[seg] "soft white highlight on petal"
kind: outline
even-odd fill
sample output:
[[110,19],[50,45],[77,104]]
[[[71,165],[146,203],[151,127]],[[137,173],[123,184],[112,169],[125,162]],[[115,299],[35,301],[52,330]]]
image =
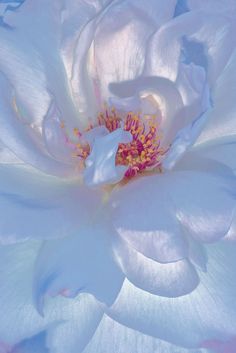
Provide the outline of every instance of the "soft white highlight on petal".
[[44,175],[20,166],[1,165],[0,170],[0,242],[5,243],[14,242],[31,238],[44,238],[61,237],[76,234],[79,227],[90,219],[90,215],[95,211],[100,203],[101,194],[97,191],[92,191],[78,184],[78,180],[72,181],[67,181]]
[[95,186],[105,184],[114,184],[118,182],[123,179],[124,175],[128,168],[124,166],[116,166],[115,161],[119,143],[128,143],[132,141],[132,135],[128,132],[120,128],[104,136],[100,137],[96,137],[94,141],[92,146],[92,150],[90,154],[87,158],[85,162],[86,168],[84,172],[84,180],[87,186]]
[[123,241],[117,241],[114,245],[114,251],[116,258],[116,260],[123,272],[126,276],[135,286],[155,295],[167,297],[176,297],[184,295],[191,292],[197,287],[199,280],[197,273],[193,266],[189,261],[185,259],[170,263],[166,263],[162,264],[154,261],[146,257]]
[[[178,250],[178,233],[176,231],[180,225],[180,234],[187,231],[198,240],[205,242],[213,242],[225,236],[229,229],[233,216],[235,205],[235,190],[236,184],[233,176],[228,168],[218,171],[217,169],[213,172],[191,170],[168,172],[153,176],[147,176],[134,181],[121,188],[120,195],[118,190],[117,195],[117,206],[115,202],[113,207],[118,209],[118,222],[117,226],[130,231],[142,230],[143,232],[153,230],[157,232],[164,231],[170,232],[169,235],[173,234],[173,245],[176,244]],[[133,210],[135,210],[144,221],[143,227],[139,220],[135,225]],[[152,222],[144,211],[146,207],[150,208],[153,219]],[[127,210],[127,223],[124,219],[124,215],[123,210]],[[141,237],[139,243],[145,242]],[[138,213],[138,205],[140,205],[140,213]],[[159,221],[158,217],[159,213],[162,217]],[[145,216],[149,221],[145,222]],[[149,205],[153,204],[153,208]]]
[[120,323],[149,335],[160,338],[172,343],[189,348],[197,348],[205,341],[213,339],[225,341],[231,339],[236,333],[236,307],[235,302],[236,288],[235,271],[236,267],[235,258],[235,245],[220,242],[214,245],[208,245],[206,248],[209,261],[207,267],[208,271],[199,273],[200,278],[200,282],[197,288],[188,295],[173,299],[155,296],[137,288],[127,281],[125,281],[119,296],[112,308],[107,309],[107,313],[114,319]]
[[180,224],[175,218],[175,205],[171,203],[169,196],[168,184],[163,180],[159,183],[159,179],[165,178],[165,176],[158,178],[153,179],[147,178],[126,186],[123,186],[119,189],[115,190],[111,196],[109,206],[112,210],[112,221],[115,228],[122,239],[141,253],[150,258],[161,263],[173,262],[187,257],[187,244]]
[[94,82],[97,86],[100,92],[102,99],[108,100],[110,94],[108,84],[136,78],[141,74],[144,65],[146,45],[151,34],[165,22],[171,18],[174,12],[176,0],[166,0],[164,5],[160,0],[151,0],[144,4],[143,1],[129,0],[124,2],[113,2],[110,7],[105,12],[101,19],[97,24],[93,44],[90,50],[89,70]]

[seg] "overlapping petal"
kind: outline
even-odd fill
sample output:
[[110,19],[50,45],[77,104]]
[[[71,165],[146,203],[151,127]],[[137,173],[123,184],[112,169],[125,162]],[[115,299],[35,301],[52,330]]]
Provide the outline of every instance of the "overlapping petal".
[[35,276],[34,294],[36,303],[39,311],[43,312],[43,307],[45,295],[55,296],[61,294],[70,297],[74,297],[81,292],[91,293],[100,301],[110,305],[115,299],[123,282],[124,277],[113,258],[111,243],[111,238],[112,234],[105,226],[101,226],[94,224],[91,216],[91,221],[87,226],[78,229],[78,234],[67,238],[54,241],[47,241],[42,248],[36,265]]
[[235,293],[236,293],[235,270],[235,245],[220,242],[213,245],[207,245],[206,247],[208,258],[207,273],[199,272],[200,282],[197,288],[188,295],[173,299],[152,295],[145,291],[141,290],[134,286],[130,282],[125,281],[119,296],[113,307],[107,310],[109,315],[120,323],[131,328],[152,336],[157,337],[189,349],[192,348],[202,347],[203,342],[215,339],[222,342],[229,341],[235,336],[236,328],[235,324],[236,320]]
[[15,242],[32,238],[47,238],[62,237],[77,234],[79,228],[89,221],[91,215],[97,208],[100,203],[100,192],[92,191],[78,185],[78,180],[72,181],[67,181],[52,177],[46,176],[28,168],[23,166],[2,165],[0,168],[0,211],[1,215],[0,222],[0,238],[2,243]]
[[57,348],[59,331],[61,335],[60,345],[66,344],[66,332],[68,335],[68,326],[72,325],[77,328],[75,338],[77,342],[78,353],[82,350],[93,334],[103,314],[102,310],[92,297],[83,294],[72,301],[64,298],[55,298],[51,301],[47,301],[44,311],[44,315],[43,319],[37,312],[32,301],[32,287],[34,263],[40,247],[40,242],[28,242],[21,244],[0,247],[1,260],[0,285],[1,289],[0,293],[1,309],[0,332],[0,340],[11,353],[12,347],[14,353],[18,352],[25,353],[24,349],[28,348],[30,353],[36,352],[37,347],[44,348],[44,336],[37,337],[41,332],[46,331],[47,341],[47,345],[52,353],[62,352]]

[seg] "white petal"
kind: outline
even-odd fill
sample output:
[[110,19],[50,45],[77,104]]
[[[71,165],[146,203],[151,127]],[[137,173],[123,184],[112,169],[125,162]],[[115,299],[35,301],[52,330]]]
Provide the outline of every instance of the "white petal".
[[172,297],[172,298],[184,295],[194,290],[199,282],[198,276],[194,268],[190,262],[185,259],[170,263],[161,264],[150,259],[135,250],[125,242],[121,241],[117,241],[114,245],[114,251],[117,262],[125,275],[135,286],[153,294],[166,297]]
[[91,153],[85,162],[86,166],[84,173],[84,180],[87,186],[94,186],[106,184],[114,184],[118,182],[123,179],[124,175],[128,168],[124,166],[116,166],[115,161],[119,143],[127,143],[132,141],[132,135],[128,132],[121,129],[117,129],[114,131],[104,136],[100,136],[96,137],[93,144]]
[[143,334],[139,332],[126,327],[116,322],[110,318],[106,316],[104,316],[95,334],[83,353],[114,353],[126,353],[128,352],[141,353],[207,353],[206,350],[190,350],[182,348],[154,338]]
[[[4,342],[10,346],[14,345],[23,340],[31,337],[45,330],[50,329],[47,335],[50,340],[50,346],[56,345],[55,340],[59,338],[57,332],[63,332],[64,324],[66,334],[66,328],[69,323],[73,324],[77,329],[76,339],[78,339],[78,353],[90,339],[94,332],[102,316],[103,312],[100,307],[91,296],[82,294],[77,298],[73,300],[62,298],[55,298],[47,302],[44,312],[44,319],[37,312],[32,301],[32,284],[34,263],[39,249],[40,243],[36,242],[26,242],[21,244],[0,247],[1,270],[0,275],[0,305],[1,309],[0,332],[0,342]],[[62,344],[65,337],[64,335],[60,340]]]
[[18,158],[31,165],[47,173],[55,175],[69,175],[74,173],[73,168],[71,168],[67,165],[59,162],[55,160],[46,153],[40,142],[40,136],[38,132],[36,133],[30,125],[23,123],[21,116],[15,105],[15,97],[13,93],[13,88],[5,77],[0,72],[0,92],[1,96],[0,117],[1,130],[0,133],[0,138],[4,145],[12,151]]
[[196,289],[188,295],[173,299],[160,297],[152,295],[133,286],[127,281],[125,282],[118,298],[112,308],[107,310],[109,315],[120,323],[154,337],[158,337],[172,343],[189,348],[196,348],[202,345],[204,341],[216,339],[222,341],[231,339],[236,333],[236,308],[235,304],[236,284],[235,244],[227,245],[221,242],[214,245],[207,245],[207,253],[209,260],[207,273],[200,273],[200,283]]
[[97,25],[93,46],[90,51],[93,58],[90,63],[90,72],[99,89],[102,98],[107,100],[109,97],[109,83],[118,82],[135,78],[141,74],[145,58],[147,40],[154,30],[160,26],[164,22],[169,20],[173,16],[176,0],[169,0],[164,2],[151,0],[144,4],[143,1],[128,0],[122,4],[114,2],[110,8],[105,13]]
[[201,43],[207,47],[209,77],[211,84],[215,81],[226,65],[235,46],[234,28],[235,22],[218,14],[213,16],[200,11],[189,12],[177,17],[168,23],[155,33],[150,41],[149,47],[147,53],[147,59],[145,63],[144,75],[153,75],[165,77],[173,81],[177,78],[179,66],[183,36]]
[[53,177],[49,177],[23,167],[16,166],[5,165],[0,167],[0,236],[1,242],[6,243],[13,242],[30,238],[42,238],[61,237],[77,233],[81,223],[86,222],[90,219],[90,215],[96,210],[100,203],[100,196],[99,192],[91,192],[87,189],[80,186],[78,181],[68,182]]
[[211,112],[209,112],[208,122],[205,128],[196,143],[199,144],[209,141],[213,142],[217,142],[217,139],[227,137],[231,138],[236,135],[236,131],[235,114],[236,111],[235,106],[236,84],[234,79],[236,71],[236,52],[235,50],[229,63],[220,77],[216,83],[212,94],[213,102],[213,108]]
[[60,54],[60,26],[62,6],[61,1],[51,1],[49,4],[47,0],[40,1],[29,0],[24,2],[17,12],[8,11],[5,16],[5,20],[12,29],[2,30],[0,35],[1,43],[1,49],[0,68],[10,80],[15,89],[17,100],[19,100],[21,109],[23,113],[25,121],[40,125],[50,102],[50,98],[48,91],[55,96],[57,106],[59,107],[66,119],[76,122],[78,118],[71,99],[69,88],[63,63]]
[[42,248],[36,265],[35,278],[34,295],[36,304],[39,311],[43,312],[44,299],[45,295],[54,296],[61,294],[70,297],[75,297],[80,292],[92,293],[99,301],[104,302],[108,305],[113,303],[118,293],[123,282],[124,277],[113,259],[112,251],[110,242],[112,234],[107,230],[105,226],[101,227],[98,223],[92,223],[80,228],[77,235],[54,241],[47,241]]
[[[122,187],[121,191],[118,190],[117,195],[114,200],[114,216],[117,207],[118,213],[118,222],[117,227],[123,228],[127,231],[156,231],[157,233],[163,231],[173,237],[173,245],[178,243],[178,235],[187,230],[194,237],[198,240],[205,242],[212,242],[226,235],[230,227],[234,212],[235,204],[235,178],[226,167],[226,170],[204,172],[192,170],[169,172],[153,176],[144,177]],[[182,227],[179,232],[176,223],[177,220]],[[140,241],[140,249],[142,244],[145,238],[141,236]],[[146,211],[150,210],[150,217]],[[158,218],[159,214],[163,217]],[[176,239],[172,234],[175,234]]]
[[161,263],[173,262],[185,258],[188,254],[186,241],[181,226],[175,218],[175,206],[168,197],[168,186],[159,183],[159,177],[154,180],[146,178],[145,179],[122,188],[113,193],[111,197],[112,219],[113,224],[120,237],[139,252],[152,259]]

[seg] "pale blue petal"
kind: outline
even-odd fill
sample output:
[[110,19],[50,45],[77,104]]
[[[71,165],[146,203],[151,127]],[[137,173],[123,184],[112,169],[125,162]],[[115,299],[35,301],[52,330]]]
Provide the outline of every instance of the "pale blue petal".
[[[0,263],[1,267],[0,278],[0,305],[1,309],[0,332],[0,342],[5,342],[6,346],[11,347],[19,343],[20,347],[23,340],[30,340],[24,342],[24,346],[36,342],[32,338],[39,333],[47,330],[47,339],[50,343],[50,347],[58,345],[59,336],[59,332],[64,333],[68,332],[68,326],[73,325],[77,330],[76,336],[71,335],[71,343],[78,339],[78,353],[82,350],[93,334],[103,314],[103,311],[93,298],[84,294],[72,300],[60,297],[48,300],[44,309],[44,319],[39,315],[34,306],[32,296],[33,268],[40,246],[40,242],[26,242],[22,244],[0,247]],[[61,334],[60,344],[66,344],[66,336]],[[36,353],[34,350],[29,353]],[[65,338],[65,343],[62,342]]]
[[236,85],[235,79],[236,71],[236,51],[235,50],[230,60],[230,61],[222,74],[217,81],[212,93],[213,103],[213,109],[209,113],[208,122],[205,128],[202,133],[198,139],[196,144],[200,144],[206,142],[210,142],[217,143],[217,139],[229,138],[233,139],[236,134],[236,126],[235,117],[236,111],[235,107]]
[[18,166],[2,165],[0,168],[0,211],[1,215],[0,222],[0,242],[5,243],[14,242],[31,238],[47,238],[62,237],[77,234],[79,227],[90,219],[91,215],[97,208],[100,204],[100,195],[99,191],[91,191],[80,185],[78,180],[72,181],[63,180],[53,177],[46,176],[24,167]]
[[119,144],[122,143],[128,143],[132,141],[132,137],[131,133],[120,128],[104,136],[97,136],[94,140],[91,152],[85,162],[84,181],[86,185],[91,187],[101,185],[114,184],[122,180],[126,171],[127,171],[128,167],[124,166],[116,166],[116,156]]
[[43,307],[45,295],[55,296],[61,294],[70,297],[74,297],[81,292],[88,292],[95,296],[99,301],[104,302],[109,305],[114,301],[121,287],[124,277],[113,259],[111,244],[112,230],[108,229],[106,225],[102,226],[98,224],[92,223],[78,229],[78,235],[54,241],[47,241],[42,248],[37,261],[35,273],[34,286],[34,293],[35,301],[39,311],[43,312]]
[[204,341],[216,339],[220,341],[230,340],[236,333],[236,307],[235,303],[236,287],[236,272],[235,244],[228,244],[220,242],[216,244],[206,246],[208,259],[207,273],[203,272],[199,273],[200,279],[200,283],[196,289],[188,295],[177,298],[164,298],[152,295],[133,286],[127,281],[125,281],[119,296],[112,308],[108,309],[107,312],[113,319],[126,326],[150,335],[187,348],[196,348],[202,345]]
[[147,50],[147,59],[145,63],[144,75],[152,75],[165,77],[176,82],[179,66],[179,62],[181,57],[182,41],[183,37],[205,44],[208,59],[209,81],[213,84],[224,68],[228,61],[235,47],[235,37],[233,34],[235,30],[235,23],[234,19],[225,18],[219,14],[207,14],[202,11],[192,11],[179,16],[169,22],[153,35]]
[[47,348],[47,344],[46,340],[47,338],[45,330],[44,332],[38,334],[30,338],[24,340],[15,346],[9,353],[50,353],[49,349]]
[[195,349],[191,350],[187,349],[174,345],[168,343],[146,335],[139,332],[126,327],[114,321],[110,317],[104,316],[94,336],[86,348],[83,353],[152,353],[207,353],[208,351],[204,349]]
[[0,73],[0,92],[1,96],[0,115],[0,122],[1,126],[0,135],[0,139],[4,145],[16,155],[20,159],[26,163],[31,165],[40,170],[53,175],[67,176],[75,174],[75,170],[66,164],[57,161],[45,151],[40,140],[40,136],[38,132],[34,131],[30,125],[23,123],[21,115],[16,104],[15,98],[14,89],[4,75]]
[[113,2],[111,6],[106,11],[97,25],[90,56],[94,59],[89,61],[89,72],[97,86],[101,96],[101,102],[108,99],[110,95],[109,88],[109,84],[137,78],[142,72],[145,59],[147,42],[149,38],[154,31],[173,16],[176,2],[176,0],[166,0],[164,4],[159,0],[151,0],[145,3],[139,0],[131,0],[122,2]]
[[134,285],[143,290],[156,295],[172,298],[185,295],[195,289],[199,282],[198,275],[193,265],[186,259],[181,260],[169,263],[162,263],[156,262],[145,256],[123,241],[117,241],[114,246],[114,252],[116,260],[121,269],[126,276]]

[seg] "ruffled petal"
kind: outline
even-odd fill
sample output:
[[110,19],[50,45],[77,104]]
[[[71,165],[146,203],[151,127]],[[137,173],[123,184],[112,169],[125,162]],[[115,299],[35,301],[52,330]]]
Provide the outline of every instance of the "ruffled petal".
[[99,301],[104,302],[109,305],[114,301],[121,287],[124,277],[113,259],[111,247],[111,234],[106,227],[91,223],[86,226],[79,229],[77,236],[73,236],[55,241],[47,241],[41,250],[36,266],[34,292],[35,301],[39,311],[43,312],[44,299],[45,295],[55,296],[61,294],[70,297],[74,297],[80,292],[87,292],[93,294]]
[[[50,348],[56,346],[59,339],[59,332],[66,333],[68,325],[73,324],[77,329],[75,340],[78,339],[78,352],[81,352],[85,345],[91,338],[103,314],[103,310],[101,308],[91,296],[83,294],[73,300],[74,301],[60,297],[48,300],[44,310],[44,317],[42,318],[37,312],[33,304],[32,295],[33,267],[40,247],[40,242],[26,242],[21,244],[0,247],[0,261],[1,265],[0,280],[0,305],[1,309],[0,332],[0,342],[5,342],[5,346],[10,350],[11,347],[27,347],[35,348],[28,352],[32,353],[36,351],[36,346],[32,346],[36,341],[39,343],[37,336],[40,332],[46,331],[47,338]],[[64,334],[60,341],[61,345],[66,337]],[[19,353],[26,353],[24,351]]]
[[203,349],[199,350],[190,350],[182,348],[154,338],[143,334],[140,332],[131,329],[119,324],[110,318],[106,316],[104,316],[95,334],[83,353],[109,353],[113,352],[118,353],[125,353],[129,352],[142,353],[146,352],[151,353],[158,353],[156,352],[165,353],[207,353],[207,350]]
[[114,319],[122,324],[146,334],[163,339],[169,342],[188,348],[193,348],[202,347],[202,342],[211,340],[228,341],[235,337],[236,329],[236,307],[235,303],[236,287],[236,271],[235,245],[220,242],[216,244],[206,246],[207,254],[209,260],[206,273],[203,272],[199,273],[200,279],[200,283],[196,289],[188,295],[173,299],[160,297],[152,295],[133,286],[126,280],[115,303],[111,308],[107,309],[107,313]]
[[175,82],[178,74],[182,43],[183,36],[194,41],[202,43],[206,48],[208,59],[208,71],[211,84],[215,81],[226,65],[235,46],[235,36],[233,35],[235,28],[235,21],[218,14],[211,15],[202,11],[191,11],[175,18],[169,22],[153,35],[148,48],[145,65],[144,75],[152,75],[165,77]]
[[1,215],[0,222],[0,238],[2,243],[14,242],[31,238],[44,238],[61,237],[76,234],[80,226],[85,223],[90,219],[91,215],[97,208],[100,203],[100,196],[99,192],[89,190],[79,185],[78,181],[64,181],[53,177],[49,177],[38,173],[25,167],[18,166],[2,165],[0,168],[0,211]]

